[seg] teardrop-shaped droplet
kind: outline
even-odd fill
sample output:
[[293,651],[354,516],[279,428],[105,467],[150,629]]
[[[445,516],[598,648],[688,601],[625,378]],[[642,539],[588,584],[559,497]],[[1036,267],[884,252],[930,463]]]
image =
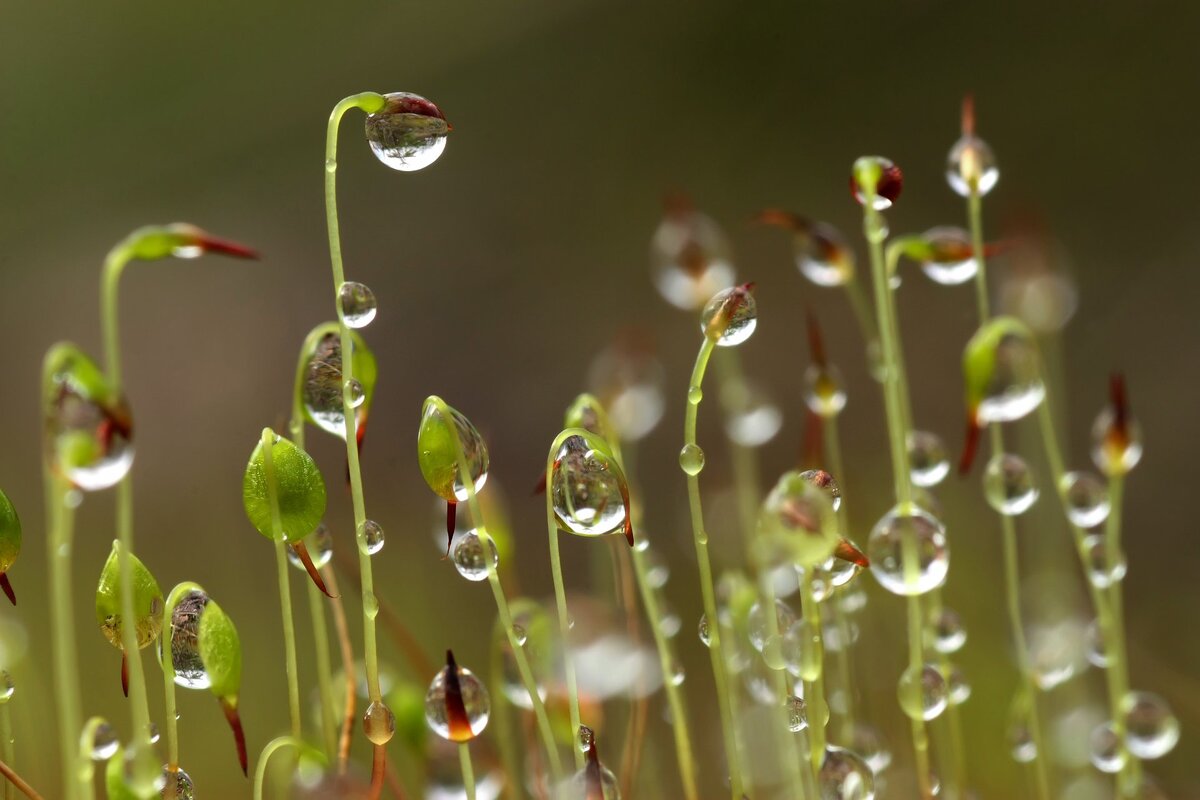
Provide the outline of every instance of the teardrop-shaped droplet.
[[470,496],[460,473],[458,458],[460,452],[476,493],[482,490],[488,478],[489,460],[487,446],[479,432],[469,419],[436,396],[431,396],[424,402],[418,434],[418,462],[427,484],[439,496],[450,503],[465,502]]
[[796,733],[803,731],[808,727],[807,710],[805,702],[803,698],[795,695],[790,695],[785,699],[784,704],[788,717],[788,727],[791,732]]
[[442,112],[436,105],[424,97],[409,92],[395,92],[384,95],[385,103],[381,109],[368,115],[365,122],[366,136],[372,150],[381,162],[392,169],[408,172],[421,170],[435,162],[445,149],[447,136],[451,129]]
[[194,800],[195,794],[193,783],[188,773],[178,767],[173,770],[165,764],[163,770],[163,777],[164,783],[161,793],[162,800]]
[[993,151],[987,143],[977,136],[968,133],[959,138],[952,147],[947,157],[946,180],[954,192],[963,197],[969,197],[973,190],[982,196],[990,192],[997,182],[999,175]]
[[931,617],[928,629],[928,637],[934,649],[938,652],[944,654],[951,654],[961,649],[967,640],[967,633],[959,614],[950,608],[943,607]]
[[567,436],[562,442],[554,456],[550,484],[551,503],[559,524],[572,533],[584,536],[599,536],[622,529],[626,525],[628,509],[628,490],[624,474],[603,441],[577,428],[580,433]]
[[[333,539],[331,531],[323,521],[318,526],[314,532],[302,540],[315,568],[319,570],[328,564],[332,558],[333,546]],[[304,573],[308,570],[301,559],[292,548],[288,546],[286,553],[290,564]]]
[[688,391],[688,402],[692,405],[697,405],[703,400],[703,389],[699,386],[691,386]]
[[[320,429],[340,438],[345,438],[344,385],[341,340],[336,326],[321,326],[309,336],[300,386],[301,402],[309,420]],[[356,332],[351,331],[353,353],[353,380],[359,383],[362,392],[351,389],[352,407],[356,408],[356,426],[364,426],[377,368],[374,356]],[[360,393],[364,400],[356,406],[352,402]]]
[[338,293],[338,308],[341,318],[347,327],[358,329],[364,328],[374,320],[377,312],[377,302],[373,291],[365,284],[353,281],[343,282]]
[[709,621],[706,614],[702,614],[698,624],[698,636],[701,642],[705,647],[709,647],[711,643],[711,633]]
[[370,702],[363,716],[363,731],[368,740],[377,745],[385,745],[391,740],[395,732],[396,722],[394,714],[386,704],[379,700]]
[[1110,553],[1108,542],[1104,534],[1092,534],[1084,538],[1084,550],[1086,557],[1086,577],[1096,588],[1105,589],[1123,580],[1127,570],[1127,563],[1123,552]]
[[1128,694],[1123,700],[1121,711],[1125,716],[1126,743],[1131,754],[1140,759],[1149,760],[1160,758],[1172,751],[1180,738],[1180,724],[1166,701],[1158,695],[1149,692],[1135,691]]
[[120,745],[119,735],[114,727],[106,721],[101,721],[93,730],[92,743],[90,753],[92,760],[99,762],[106,761],[116,753]]
[[874,186],[873,207],[877,210],[885,210],[891,207],[898,198],[903,188],[903,174],[900,168],[889,159],[879,156],[866,156],[858,158],[853,166],[850,185],[854,198],[862,206],[866,201],[866,194],[863,189],[863,184],[868,180],[873,180]]
[[385,542],[384,528],[377,522],[373,520],[364,520],[357,531],[357,539],[360,550],[367,555],[374,555],[382,550]]
[[875,775],[865,759],[853,751],[833,746],[827,746],[817,777],[817,794],[823,800],[873,800],[875,793]]
[[844,387],[844,382],[840,372],[835,366],[811,364],[805,370],[805,401],[811,411],[824,419],[837,416],[847,405],[847,394]]
[[425,713],[427,724],[439,736],[450,741],[463,742],[478,736],[487,725],[490,715],[490,698],[482,682],[468,669],[452,664],[440,670],[431,683],[425,698]]
[[1111,508],[1107,487],[1102,479],[1092,473],[1076,471],[1063,476],[1060,488],[1064,495],[1067,515],[1072,524],[1085,529],[1092,528],[1104,523],[1108,516]]
[[364,388],[360,382],[356,379],[352,379],[345,384],[344,388],[351,407],[357,409],[365,402],[366,396]]
[[1102,772],[1110,774],[1115,774],[1121,772],[1127,762],[1127,754],[1112,722],[1102,722],[1095,726],[1089,736],[1089,759],[1096,768]]
[[476,530],[470,530],[456,539],[451,556],[456,570],[465,578],[472,581],[487,580],[489,573],[488,562],[490,561],[492,570],[498,569],[499,558],[495,543],[489,535],[485,543]]
[[951,664],[946,678],[948,701],[950,705],[957,706],[967,702],[972,692],[972,688],[962,668],[956,664]]
[[708,302],[702,311],[700,327],[702,332],[718,346],[725,347],[737,346],[750,338],[756,328],[757,322],[757,305],[752,292],[754,284],[744,284],[717,292]]
[[950,467],[949,457],[945,445],[940,437],[930,431],[911,431],[907,438],[907,453],[912,484],[926,488],[938,485],[948,475]]
[[758,515],[758,530],[765,546],[775,543],[789,551],[790,559],[799,566],[818,566],[833,554],[841,538],[830,492],[814,484],[810,476],[792,470],[781,476],[764,501]]
[[736,277],[728,241],[724,232],[712,218],[692,208],[688,202],[671,202],[651,241],[650,258],[652,280],[660,293],[672,305],[685,310],[697,310],[716,292],[733,284]]
[[949,555],[944,526],[928,512],[914,506],[905,509],[898,506],[887,513],[875,525],[868,540],[867,553],[872,565],[870,572],[885,589],[898,595],[911,596],[923,594],[942,585],[948,573]]
[[[149,646],[160,634],[163,623],[164,598],[155,578],[137,556],[130,552],[129,557],[133,571],[135,630],[139,649]],[[112,549],[102,571],[96,594],[96,619],[106,639],[119,650],[124,650],[122,611],[120,597],[120,544],[114,540]]]
[[577,741],[577,745],[581,752],[587,753],[594,743],[595,737],[593,730],[586,726],[581,725],[578,732]]
[[1012,516],[1023,514],[1035,503],[1039,495],[1039,491],[1027,462],[1020,456],[1008,453],[999,453],[992,456],[986,467],[983,480],[985,497],[994,510],[1001,514]]
[[209,597],[204,591],[194,589],[177,598],[171,614],[170,635],[170,644],[175,683],[180,686],[193,689],[207,689],[210,685],[210,679],[201,656],[199,638],[201,616],[209,602]]
[[691,476],[696,476],[703,470],[705,463],[705,455],[703,450],[695,443],[688,443],[680,450],[679,461],[681,467],[685,473]]

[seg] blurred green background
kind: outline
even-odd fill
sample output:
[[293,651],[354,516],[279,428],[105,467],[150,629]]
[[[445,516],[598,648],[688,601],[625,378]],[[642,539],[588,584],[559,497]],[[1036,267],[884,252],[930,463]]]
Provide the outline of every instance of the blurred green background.
[[[792,464],[802,431],[803,306],[817,308],[852,391],[843,424],[857,539],[890,502],[882,411],[845,298],[802,281],[783,236],[748,224],[754,210],[777,205],[827,219],[853,235],[860,224],[845,187],[850,162],[865,151],[887,154],[906,169],[905,194],[889,218],[894,233],[963,222],[963,206],[941,177],[964,91],[976,93],[980,133],[994,146],[1003,174],[985,209],[991,234],[1032,217],[1060,240],[1054,267],[1073,276],[1082,306],[1062,338],[1070,463],[1087,467],[1088,432],[1111,369],[1124,369],[1148,447],[1128,487],[1126,600],[1133,684],[1166,695],[1185,726],[1181,745],[1152,769],[1172,798],[1200,798],[1200,642],[1195,634],[1200,568],[1191,508],[1197,435],[1196,212],[1200,7],[1187,3],[1095,4],[903,2],[237,3],[6,3],[0,25],[0,237],[3,453],[0,482],[23,514],[26,550],[11,575],[22,604],[0,614],[28,630],[29,651],[15,670],[18,767],[50,797],[57,796],[39,458],[38,369],[50,343],[70,338],[99,355],[98,267],[109,246],[141,223],[187,220],[262,249],[261,264],[202,261],[131,266],[124,281],[122,326],[128,393],[137,416],[136,531],[139,553],[166,589],[185,578],[202,583],[238,623],[247,655],[242,711],[252,754],[287,725],[282,646],[271,549],[243,517],[239,478],[262,425],[284,426],[297,348],[307,330],[332,313],[320,179],[325,117],[338,98],[364,89],[416,91],[438,102],[456,127],[442,160],[422,173],[398,175],[374,162],[353,116],[343,128],[340,182],[346,273],[376,290],[381,313],[367,332],[382,370],[364,461],[368,509],[389,536],[376,564],[380,596],[402,611],[430,653],[452,645],[464,664],[483,664],[494,607],[486,587],[464,582],[430,544],[437,512],[417,469],[413,442],[422,397],[435,391],[472,418],[490,441],[494,477],[509,488],[523,589],[535,597],[550,593],[541,501],[525,494],[592,357],[630,323],[652,334],[668,374],[668,416],[639,450],[649,529],[675,569],[666,593],[685,620],[680,639],[698,749],[707,765],[719,754],[707,660],[693,632],[700,604],[677,455],[687,373],[699,341],[695,318],[667,307],[649,283],[646,252],[665,191],[680,188],[729,229],[741,276],[758,281],[761,321],[742,362],[787,411],[783,432],[762,454],[764,477]],[[966,616],[971,638],[961,660],[976,689],[964,712],[976,785],[984,799],[1024,796],[1004,736],[1015,679],[1002,606],[999,529],[970,479],[943,491],[955,560],[946,596]],[[975,316],[970,290],[936,287],[913,270],[899,295],[918,422],[958,446],[961,424],[958,358]],[[90,622],[92,588],[113,538],[111,496],[96,495],[80,511],[74,568],[86,713],[106,714],[128,735],[116,654]],[[180,696],[183,762],[204,798],[249,796],[215,702],[189,692]],[[910,797],[901,772],[909,751],[892,691],[902,655],[902,604],[871,588],[878,658],[862,680],[899,761],[888,798]],[[1030,527],[1023,541],[1026,572],[1078,586],[1063,526]],[[339,443],[313,432],[310,444],[332,487],[329,519],[340,537],[351,535]],[[715,407],[705,404],[700,437],[709,454],[704,491],[718,493],[730,480]],[[586,588],[591,544],[564,536],[569,581]],[[654,757],[671,776],[669,730],[655,711],[650,729]],[[296,594],[302,658],[311,651],[302,595]],[[160,674],[148,661],[153,712],[161,717]],[[402,673],[400,658],[386,640],[383,656]],[[1095,671],[1079,681],[1100,700]],[[356,644],[358,605],[347,591]]]

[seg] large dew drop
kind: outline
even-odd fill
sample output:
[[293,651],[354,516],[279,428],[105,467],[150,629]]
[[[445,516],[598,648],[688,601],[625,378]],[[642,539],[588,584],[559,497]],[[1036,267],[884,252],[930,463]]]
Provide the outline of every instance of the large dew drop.
[[651,239],[650,259],[652,278],[661,295],[671,304],[681,309],[692,310],[700,308],[715,292],[731,285],[736,278],[727,238],[716,222],[706,215],[694,209],[685,201],[673,201]]
[[949,554],[944,528],[941,522],[927,512],[915,506],[904,508],[897,506],[878,521],[870,534],[867,544],[867,554],[872,564],[871,573],[885,589],[898,595],[909,596],[924,594],[942,585],[946,579],[949,563]]
[[930,721],[941,715],[948,703],[948,688],[945,677],[937,666],[927,663],[915,669],[911,666],[903,672],[898,685],[898,696],[901,709],[912,719]]
[[366,327],[374,320],[377,312],[377,302],[373,291],[364,284],[352,281],[342,283],[338,293],[338,308],[341,318],[347,327],[358,329]]
[[824,488],[814,485],[811,474],[789,471],[782,476],[764,501],[758,517],[758,530],[766,547],[776,544],[785,548],[796,565],[812,567],[820,565],[833,554],[841,539],[830,493]]
[[754,284],[745,284],[715,293],[702,310],[700,327],[702,332],[718,346],[725,347],[737,346],[750,338],[757,326],[757,306],[752,292]]
[[486,544],[476,530],[470,530],[456,539],[451,555],[455,567],[459,574],[470,581],[482,581],[488,579],[490,561],[492,571],[498,567],[499,557],[494,541],[490,537],[486,537]]
[[1036,502],[1039,492],[1027,463],[1022,457],[1014,454],[998,453],[991,458],[986,467],[983,480],[985,497],[994,510],[1001,514],[1012,516],[1023,514]]
[[430,728],[439,736],[450,741],[461,742],[469,741],[482,733],[487,725],[490,714],[490,699],[486,688],[470,670],[456,665],[451,654],[445,668],[438,672],[430,685],[425,698],[425,717]]
[[[301,401],[309,418],[317,427],[340,438],[345,438],[344,389],[342,353],[340,335],[335,331],[330,331],[314,341],[308,354],[301,380]],[[361,393],[364,402],[351,406],[357,408],[356,423],[360,427],[365,423],[366,415],[365,401],[370,392],[365,387],[368,376],[363,375],[364,367],[374,371],[374,358],[362,345],[363,353],[359,353],[360,346],[356,341],[353,366],[356,381],[364,387]]]
[[959,285],[971,280],[975,277],[978,271],[978,263],[971,253],[972,247],[970,238],[965,230],[955,227],[936,227],[925,232],[922,237],[938,254],[962,253],[962,259],[939,257],[921,261],[921,267],[926,276],[936,283],[947,286]]
[[[318,526],[316,530],[302,540],[309,555],[314,567],[319,570],[326,566],[332,560],[333,546],[333,539],[331,531],[323,521]],[[305,573],[308,569],[292,547],[287,547],[286,552],[290,565]]]
[[394,714],[388,706],[381,701],[372,701],[368,706],[363,717],[363,728],[365,736],[369,741],[378,746],[386,745],[392,738],[395,732],[396,722]]
[[435,162],[445,149],[447,135],[451,129],[442,112],[434,103],[419,95],[403,92],[385,94],[384,108],[367,116],[365,126],[367,139],[374,154],[385,165],[398,171],[418,171]]
[[1181,736],[1179,722],[1164,699],[1153,693],[1138,691],[1129,693],[1123,700],[1121,710],[1125,717],[1126,731],[1126,743],[1130,752],[1139,759],[1150,760],[1163,757],[1173,750]]
[[469,492],[460,472],[458,458],[461,454],[473,484],[473,492],[480,492],[488,478],[489,456],[485,442],[476,428],[465,416],[436,397],[431,395],[424,403],[418,434],[418,462],[427,484],[439,496],[451,503],[468,501]]
[[998,317],[981,328],[968,343],[964,357],[964,372],[967,376],[969,401],[974,405],[978,423],[1009,422],[1023,418],[1037,408],[1045,396],[1039,353],[1033,335],[1026,326],[1014,319]]
[[551,503],[559,524],[572,533],[584,536],[597,536],[611,533],[626,525],[628,510],[628,490],[625,477],[604,443],[596,437],[579,429],[579,433],[565,437],[554,457],[550,482]]
[[367,555],[374,555],[381,551],[385,543],[385,531],[377,521],[367,519],[361,524],[357,532],[357,539],[360,550]]
[[177,600],[171,614],[170,645],[175,683],[183,687],[193,689],[207,689],[210,685],[210,679],[201,656],[199,642],[200,618],[209,601],[208,594],[199,590],[191,590]]
[[872,800],[875,796],[875,784],[874,773],[866,761],[855,752],[838,747],[828,746],[817,777],[819,797],[823,800]]
[[1097,526],[1106,521],[1111,509],[1108,491],[1102,479],[1092,473],[1076,471],[1070,472],[1063,476],[1060,489],[1063,495],[1067,515],[1072,524],[1085,529]]

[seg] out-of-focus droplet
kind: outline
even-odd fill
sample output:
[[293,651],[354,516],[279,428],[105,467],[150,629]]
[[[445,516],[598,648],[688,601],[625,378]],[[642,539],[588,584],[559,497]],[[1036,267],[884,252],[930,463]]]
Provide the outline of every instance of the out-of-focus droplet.
[[[330,529],[323,521],[313,533],[302,540],[313,564],[318,570],[327,565],[332,558],[333,546],[333,538]],[[286,552],[289,562],[294,567],[306,573],[306,567],[293,548],[287,547]]]
[[944,527],[940,521],[927,512],[914,506],[905,509],[897,506],[882,517],[873,528],[867,543],[867,554],[872,564],[871,573],[885,589],[898,595],[911,596],[923,594],[942,585],[945,581],[949,564],[949,554]]
[[817,486],[800,472],[790,471],[781,476],[764,501],[758,515],[758,529],[762,545],[782,547],[788,551],[790,559],[798,566],[818,566],[832,555],[841,539],[830,493],[825,489]]
[[1089,759],[1095,768],[1102,772],[1110,774],[1115,774],[1121,771],[1127,762],[1127,753],[1122,744],[1113,724],[1109,722],[1102,722],[1094,727],[1089,736]]
[[1108,667],[1110,662],[1107,649],[1107,645],[1103,630],[1098,620],[1093,619],[1088,625],[1086,634],[1087,640],[1087,658],[1090,663],[1098,668],[1104,669]]
[[1098,414],[1092,429],[1092,457],[1095,464],[1104,474],[1112,476],[1125,474],[1138,465],[1143,453],[1143,441],[1141,425],[1129,410],[1126,398],[1124,380],[1119,374],[1112,378],[1112,401]]
[[938,652],[944,654],[951,654],[961,649],[967,640],[967,632],[958,613],[951,609],[943,607],[930,620],[928,632],[931,645]]
[[1037,408],[1044,399],[1045,391],[1037,345],[1032,333],[1025,325],[1012,318],[996,317],[982,326],[968,343],[964,353],[964,373],[967,378],[968,404],[974,408],[977,420],[981,423],[1008,422],[1023,418]]
[[15,692],[15,684],[11,675],[7,670],[0,669],[0,705],[7,703],[13,696]]
[[1013,759],[1019,763],[1029,763],[1038,757],[1037,746],[1029,727],[1024,721],[1017,721],[1010,726],[1008,735],[1011,754]]
[[901,708],[909,718],[928,721],[937,718],[945,709],[948,703],[948,690],[945,677],[937,666],[928,663],[916,668],[911,666],[903,672],[898,685],[898,696]]
[[435,676],[426,694],[425,703],[426,722],[438,736],[451,741],[464,742],[477,737],[486,728],[490,715],[490,699],[486,688],[470,670],[459,666],[450,658],[450,663]]
[[186,772],[179,768],[172,769],[164,764],[163,771],[163,779],[165,783],[161,791],[161,797],[165,800],[194,800],[195,794],[192,780]]
[[789,695],[784,702],[784,706],[788,716],[788,727],[791,732],[796,733],[803,731],[808,727],[807,710],[805,702],[803,698],[795,695]]
[[579,729],[576,744],[580,751],[586,753],[592,746],[595,740],[594,731],[589,727],[581,725]]
[[394,714],[386,704],[377,700],[369,704],[363,716],[363,730],[367,739],[376,745],[385,745],[391,740],[395,732],[396,722]]
[[957,227],[942,226],[933,228],[925,232],[922,238],[936,249],[941,254],[962,252],[963,259],[954,258],[947,260],[944,256],[921,261],[921,267],[926,276],[938,284],[948,286],[963,284],[973,279],[978,271],[978,263],[972,253],[972,244],[967,231]]
[[681,467],[685,473],[691,476],[696,476],[702,471],[705,463],[705,456],[704,452],[697,444],[689,443],[684,446],[680,451],[679,460]]
[[851,749],[860,755],[875,775],[880,775],[892,764],[892,754],[886,745],[883,737],[879,730],[869,724],[861,722],[856,722],[852,730],[851,743]]
[[847,402],[847,394],[844,388],[844,382],[839,370],[833,365],[821,366],[812,363],[805,369],[805,401],[811,411],[824,419],[837,416],[845,407]]
[[992,149],[984,140],[972,134],[964,134],[952,147],[947,158],[946,179],[953,191],[963,197],[969,197],[974,189],[981,196],[988,194],[998,181],[999,173]]
[[866,203],[866,195],[863,189],[863,183],[869,179],[875,183],[873,202],[873,207],[877,210],[885,210],[891,207],[900,195],[903,185],[903,174],[900,168],[889,159],[878,156],[865,156],[856,160],[853,166],[850,185],[854,198],[861,206]]
[[[761,653],[763,650],[765,641],[770,633],[769,622],[760,603],[755,603],[750,609],[746,623],[749,640],[753,647]],[[795,613],[784,601],[776,599],[775,603],[777,632],[781,633],[789,630],[796,621]]]
[[875,796],[875,778],[874,773],[864,758],[853,751],[833,746],[827,746],[817,777],[817,793],[822,800],[872,800]]
[[706,614],[702,614],[698,624],[698,636],[701,642],[705,647],[709,647],[711,643],[711,635],[710,624]]
[[1084,538],[1084,551],[1086,555],[1086,570],[1088,579],[1097,589],[1105,589],[1123,580],[1127,571],[1127,563],[1123,552],[1110,553],[1105,534],[1091,534]]
[[487,579],[489,574],[488,563],[490,561],[492,569],[498,568],[499,558],[494,541],[488,536],[486,545],[476,530],[471,530],[456,539],[451,555],[455,568],[465,578],[472,581],[481,581]]
[[800,472],[799,477],[825,493],[829,499],[832,510],[838,511],[842,502],[842,495],[839,484],[832,474],[820,469],[813,469]]
[[941,483],[949,472],[950,466],[948,454],[942,439],[934,433],[927,431],[911,431],[907,438],[907,453],[912,483],[920,487],[932,487]]
[[1105,522],[1109,514],[1111,507],[1107,488],[1102,479],[1090,472],[1074,471],[1063,476],[1060,490],[1064,495],[1067,515],[1072,524],[1085,529],[1093,528]]
[[377,302],[373,291],[365,284],[353,281],[347,281],[342,283],[338,293],[338,308],[341,319],[349,328],[360,329],[365,327],[373,321],[377,313]]
[[1121,711],[1124,715],[1126,731],[1126,744],[1131,754],[1142,760],[1151,760],[1161,758],[1173,750],[1181,736],[1179,722],[1164,699],[1150,692],[1136,691],[1130,693],[1123,699]]
[[965,703],[971,695],[972,688],[962,668],[955,664],[951,664],[946,678],[948,703],[955,706]]
[[513,636],[516,642],[520,646],[524,646],[528,640],[528,636],[527,632],[523,626],[515,622],[512,627]]
[[445,149],[447,136],[451,129],[442,112],[434,103],[416,94],[405,92],[395,92],[384,95],[385,103],[381,109],[366,116],[365,124],[366,136],[372,150],[381,162],[392,169],[408,172],[421,170],[435,162]]
[[1032,473],[1026,461],[1018,455],[1007,453],[999,453],[992,456],[985,469],[983,480],[985,498],[994,510],[1001,514],[1012,516],[1023,514],[1037,501],[1039,493]]
[[382,550],[385,542],[385,535],[382,526],[376,521],[367,519],[359,527],[357,533],[358,546],[362,552],[368,555],[374,555]]
[[[325,331],[326,326],[319,326],[306,341],[305,365],[301,376],[300,399],[309,420],[320,429],[340,438],[345,439],[344,384],[341,340],[336,325]],[[365,424],[369,395],[373,389],[377,368],[374,357],[357,332],[351,332],[353,359],[352,363],[354,379],[360,384],[365,399],[359,405],[355,415],[355,424],[360,427]]]
[[727,434],[733,442],[744,447],[758,447],[772,440],[782,427],[783,417],[781,410],[763,388],[753,383],[729,383],[722,387],[722,394],[727,403],[729,410],[725,426]]
[[628,523],[628,489],[624,474],[604,441],[579,429],[573,429],[581,432],[565,437],[555,454],[549,484],[551,504],[560,524],[571,533],[584,536],[600,536],[619,530]]
[[827,287],[843,286],[853,279],[855,270],[853,251],[849,248],[842,234],[830,224],[815,221],[805,231],[796,231],[794,239],[796,265],[802,274],[814,284]]
[[[608,411],[610,421],[621,441],[637,441],[646,436],[660,422],[665,410],[665,374],[661,363],[655,358],[644,337],[636,337],[631,335],[600,353],[593,361],[588,372],[588,385]],[[699,403],[699,395],[693,402]]]
[[749,339],[757,325],[757,304],[752,292],[754,284],[745,284],[722,290],[713,295],[701,312],[700,331],[718,346],[725,347],[737,346]]
[[672,686],[677,687],[682,685],[686,678],[686,672],[682,664],[678,661],[674,659],[669,666],[668,673],[665,679]]
[[685,310],[697,310],[716,292],[733,284],[736,277],[729,245],[725,234],[714,220],[684,202],[672,203],[651,239],[650,259],[652,278],[661,295],[672,305]]
[[106,761],[115,755],[120,745],[119,735],[113,726],[106,721],[102,721],[94,728],[90,754],[93,760],[99,762]]

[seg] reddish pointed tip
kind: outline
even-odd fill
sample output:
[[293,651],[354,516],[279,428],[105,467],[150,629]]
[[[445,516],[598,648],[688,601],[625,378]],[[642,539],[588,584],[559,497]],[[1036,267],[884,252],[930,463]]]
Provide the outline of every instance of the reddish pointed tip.
[[6,573],[0,573],[0,588],[2,588],[4,593],[10,601],[13,606],[17,605],[16,595],[12,586]]
[[969,473],[979,446],[982,432],[982,426],[978,421],[976,415],[973,411],[968,414],[967,425],[964,446],[958,469],[960,476]]
[[447,547],[445,557],[449,557],[454,534],[456,526],[456,502],[447,502],[446,528],[447,536]]
[[540,477],[533,490],[533,495],[535,496],[540,495],[545,493],[547,485],[547,475],[544,471]]
[[866,569],[870,568],[870,562],[867,556],[860,549],[847,539],[842,538],[835,548],[833,555],[837,558],[854,564],[862,568]]
[[634,533],[631,521],[627,518],[624,528],[624,534],[628,544],[632,548],[635,544],[635,540]]
[[207,253],[219,254],[244,259],[252,259],[256,260],[260,258],[258,251],[248,246],[232,241],[206,235],[197,236],[197,244]]
[[747,293],[753,293],[756,287],[756,282],[749,282],[742,284],[739,288],[743,291]]
[[822,367],[826,366],[826,356],[821,328],[814,312],[809,308],[806,312],[808,343],[811,357],[814,363]]
[[804,437],[801,452],[801,463],[804,468],[817,468],[822,461],[823,445],[823,419],[810,409],[806,408]]
[[961,127],[962,135],[967,136],[974,135],[975,127],[975,113],[973,93],[968,91],[964,96],[962,104],[961,121]]
[[784,210],[771,208],[760,211],[751,218],[751,222],[779,227],[795,232],[807,229],[810,225],[809,221],[799,215]]
[[328,589],[318,569],[312,560],[307,548],[302,541],[295,541],[289,543],[294,552],[300,560],[313,583],[323,594],[331,599],[335,599],[339,596],[331,593]]
[[218,698],[234,737],[239,763],[244,776],[248,777],[248,758],[245,737],[240,718],[237,710],[236,699]]
[[129,694],[129,678],[128,657],[124,649],[122,649],[121,672],[121,684],[124,697],[128,698]]
[[1114,372],[1110,377],[1110,399],[1113,407],[1115,427],[1122,433],[1126,432],[1130,412],[1124,377],[1121,372]]

